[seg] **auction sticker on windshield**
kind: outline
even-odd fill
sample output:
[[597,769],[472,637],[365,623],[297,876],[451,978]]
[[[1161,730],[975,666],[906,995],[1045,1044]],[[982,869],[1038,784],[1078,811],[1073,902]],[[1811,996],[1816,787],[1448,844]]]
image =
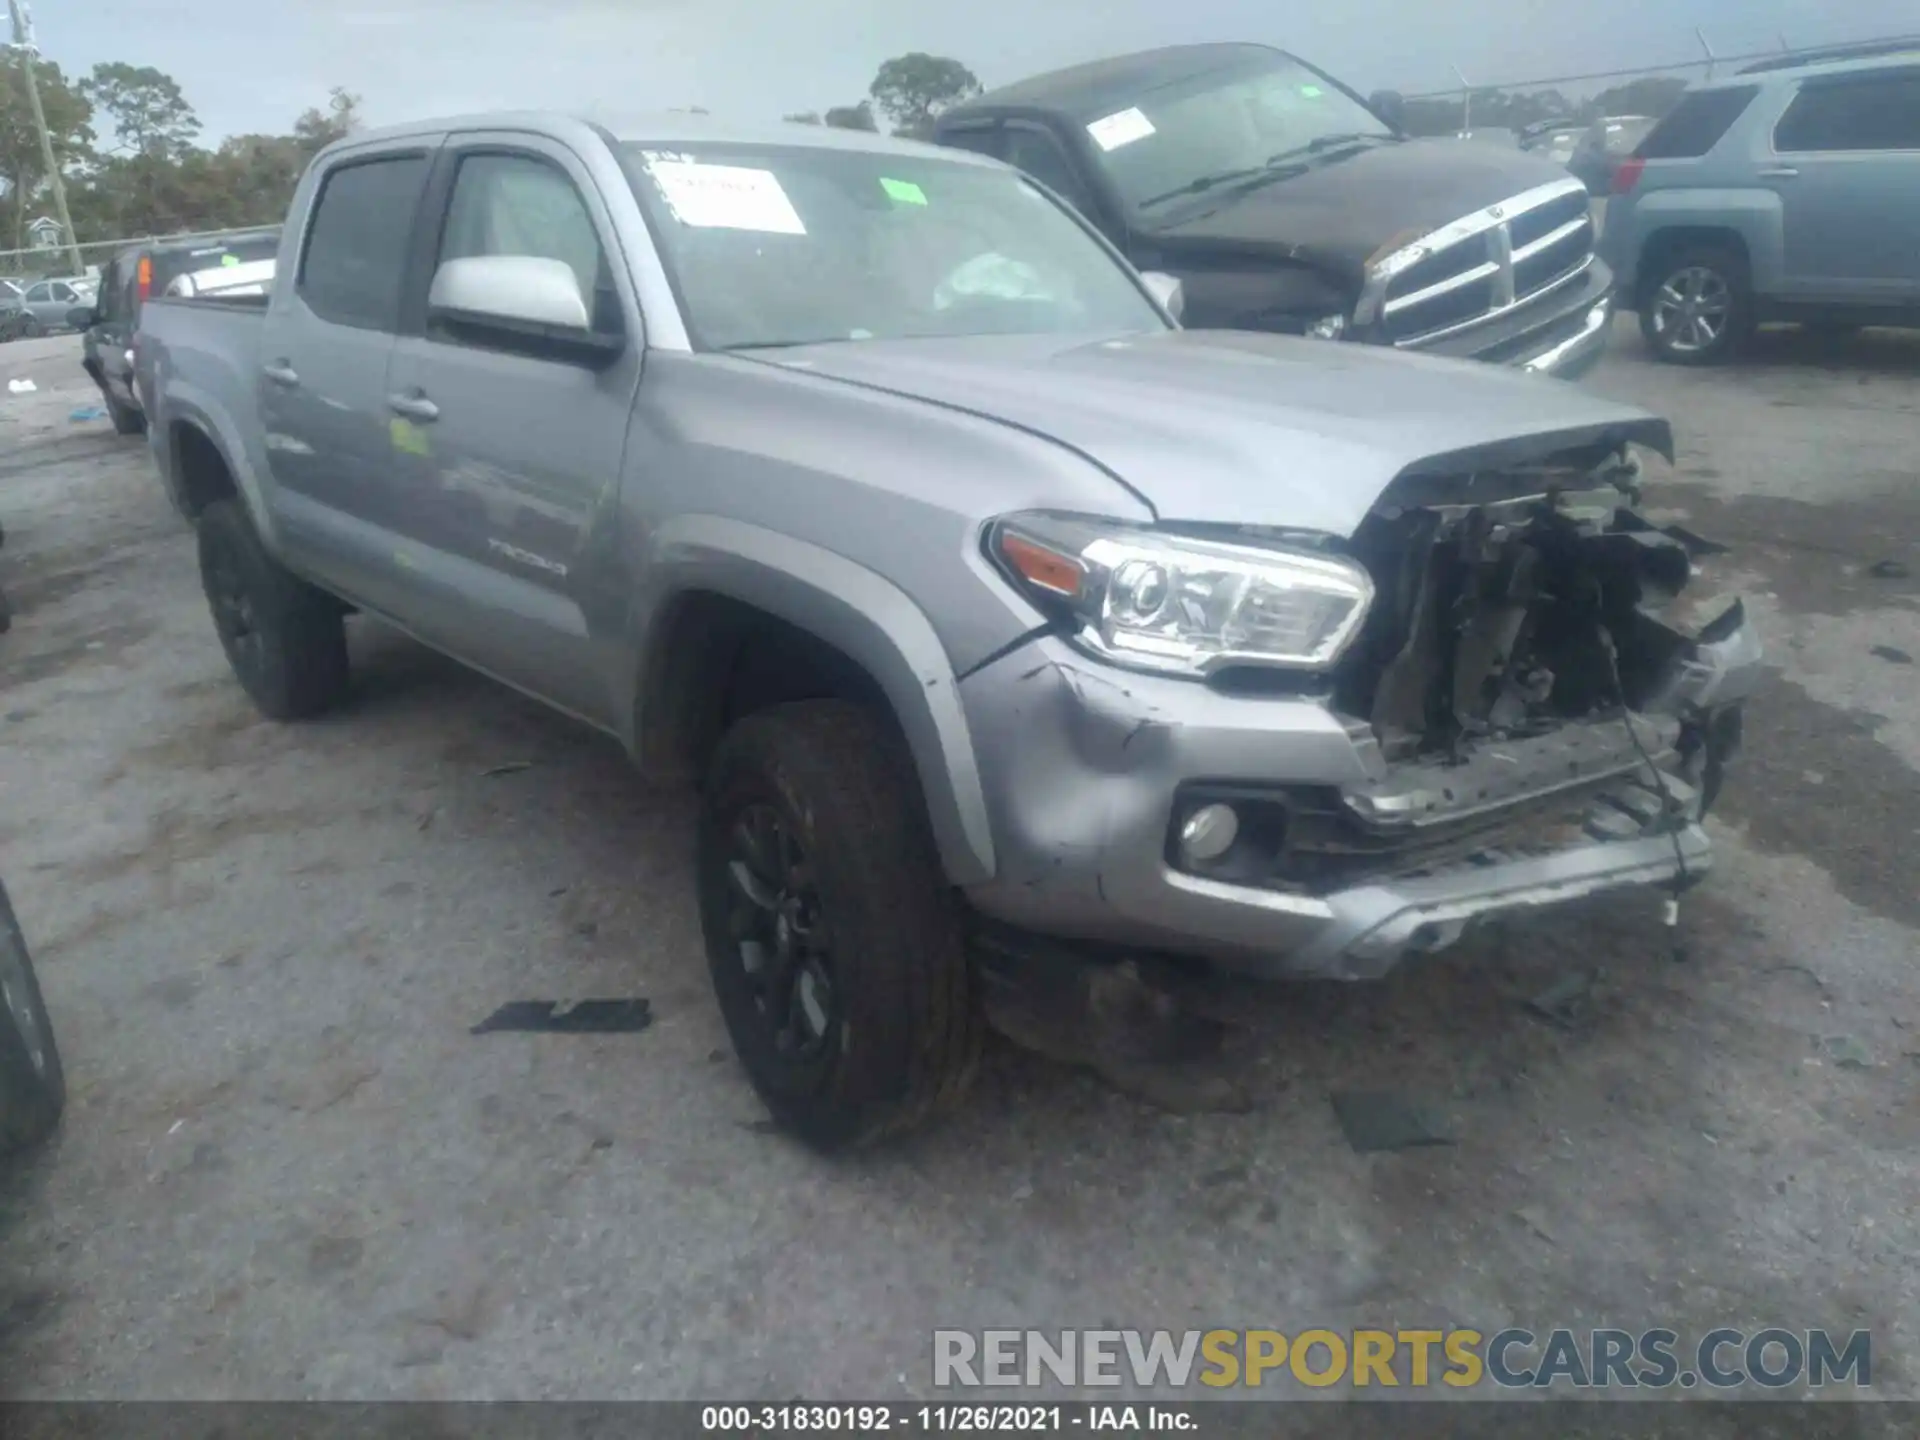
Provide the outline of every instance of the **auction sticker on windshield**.
[[880,182],[881,187],[888,196],[897,203],[925,206],[928,202],[923,189],[917,183],[882,177]]
[[797,235],[806,235],[805,225],[772,171],[747,167],[709,164],[696,161],[648,157],[645,166],[671,211],[682,223],[694,228],[717,228]]
[[1089,123],[1086,128],[1089,134],[1103,151],[1111,151],[1138,141],[1156,133],[1154,125],[1137,107],[1132,107]]

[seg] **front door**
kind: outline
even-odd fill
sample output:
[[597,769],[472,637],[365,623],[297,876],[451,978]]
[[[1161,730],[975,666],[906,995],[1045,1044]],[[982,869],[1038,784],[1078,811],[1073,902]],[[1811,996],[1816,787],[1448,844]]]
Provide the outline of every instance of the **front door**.
[[614,230],[589,173],[564,146],[532,136],[475,134],[450,140],[442,164],[451,171],[434,265],[475,256],[527,256],[563,261],[573,270],[597,331],[628,336],[625,354],[603,367],[490,344],[427,316],[423,332],[398,342],[389,379],[395,427],[407,436],[408,459],[421,481],[409,487],[405,528],[421,540],[444,608],[432,639],[471,663],[593,723],[617,721],[604,647],[625,619],[615,523],[626,437],[642,367],[641,325],[635,296],[608,240]]
[[403,512],[395,486],[401,479],[389,427],[387,372],[395,340],[411,242],[430,167],[430,151],[424,150],[345,158],[321,178],[297,269],[282,280],[260,333],[258,388],[265,435],[265,457],[278,491],[275,513],[287,552],[299,567],[362,604],[404,620],[407,608],[393,538]]
[[1774,156],[1762,173],[1781,197],[1784,221],[1784,294],[1790,299],[1869,306],[1920,302],[1920,66],[1809,80],[1803,84],[1774,129]]

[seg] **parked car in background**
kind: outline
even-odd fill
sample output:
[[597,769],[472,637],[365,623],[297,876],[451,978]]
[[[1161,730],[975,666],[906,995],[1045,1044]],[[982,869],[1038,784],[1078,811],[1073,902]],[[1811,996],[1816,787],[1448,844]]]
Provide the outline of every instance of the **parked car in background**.
[[84,277],[62,277],[38,280],[27,285],[17,302],[16,335],[8,338],[30,338],[69,328],[74,311],[91,304],[95,293],[91,281]]
[[251,287],[257,295],[271,274],[278,243],[278,228],[263,228],[181,242],[135,245],[118,252],[102,271],[98,301],[91,314],[84,316],[83,367],[99,388],[116,432],[133,435],[145,428],[134,376],[134,347],[141,311],[147,299],[160,294],[188,295],[218,292],[235,293]]
[[0,291],[0,343],[21,339],[26,336],[30,324],[36,323],[26,309],[21,295]]
[[1549,159],[1563,167],[1569,164],[1588,127],[1577,123],[1550,122],[1543,125],[1530,126],[1521,136],[1521,148]]
[[1376,344],[1491,362],[1572,379],[1586,372],[1603,353],[1610,321],[1611,272],[1595,258],[1589,197],[1563,169],[1508,146],[1410,138],[1338,80],[1286,52],[1252,43],[1178,46],[1103,60],[1021,81],[945,111],[936,122],[936,142],[1005,160],[1028,172],[1085,214],[1136,266],[1182,279],[1188,323]]
[[1584,183],[1592,196],[1603,196],[1610,193],[1615,172],[1657,123],[1653,118],[1640,116],[1612,116],[1595,121],[1582,135],[1565,162],[1566,168]]
[[1521,148],[1518,134],[1511,129],[1502,127],[1482,127],[1455,132],[1455,140],[1492,144],[1510,148]]
[[1793,64],[1777,58],[1737,75],[1694,86],[1618,171],[1608,205],[1603,249],[1621,276],[1623,301],[1638,310],[1641,328],[1656,356],[1678,364],[1709,364],[1732,357],[1759,322],[1791,321],[1835,331],[1870,325],[1920,326],[1920,46],[1868,58]]
[[1738,601],[1700,630],[1665,607],[1692,576],[1690,540],[1638,515],[1636,444],[1673,456],[1669,426],[1647,412],[1506,370],[1271,334],[1181,329],[1168,314],[1178,281],[1132,270],[1072,206],[1004,163],[867,133],[662,116],[610,130],[566,116],[501,114],[362,132],[319,153],[294,195],[270,296],[154,300],[143,314],[138,374],[163,483],[195,528],[214,632],[255,707],[278,720],[321,714],[349,694],[348,612],[375,617],[618,738],[647,773],[704,782],[688,842],[712,982],[743,1067],[779,1122],[824,1149],[885,1138],[952,1106],[975,1066],[985,966],[995,992],[1157,951],[1254,977],[1374,978],[1497,914],[1705,878],[1713,844],[1703,827],[1762,659]]

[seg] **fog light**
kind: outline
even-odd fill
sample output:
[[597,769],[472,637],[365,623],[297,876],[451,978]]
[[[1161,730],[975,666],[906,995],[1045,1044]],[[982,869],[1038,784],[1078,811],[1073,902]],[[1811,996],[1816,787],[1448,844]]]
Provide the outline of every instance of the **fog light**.
[[1238,817],[1231,806],[1219,802],[1200,806],[1188,816],[1180,829],[1179,840],[1182,857],[1192,862],[1209,863],[1223,857],[1236,841],[1239,828]]

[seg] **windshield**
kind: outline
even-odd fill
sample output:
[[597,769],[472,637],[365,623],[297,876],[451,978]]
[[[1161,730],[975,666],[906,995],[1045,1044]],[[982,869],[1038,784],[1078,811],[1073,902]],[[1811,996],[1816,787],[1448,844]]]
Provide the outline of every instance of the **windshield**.
[[1277,53],[1250,71],[1243,66],[1191,78],[1144,93],[1135,104],[1112,114],[1090,118],[1087,129],[1109,177],[1128,206],[1159,218],[1174,197],[1199,192],[1197,182],[1258,172],[1278,157],[1302,157],[1343,138],[1390,139],[1393,133],[1377,116],[1320,74],[1291,57]]
[[1167,324],[1127,271],[1069,213],[1014,171],[929,157],[803,146],[679,145],[670,148],[632,143],[621,147],[637,196],[649,215],[697,345],[714,349],[873,339],[1064,332],[1109,333],[1164,329]]

